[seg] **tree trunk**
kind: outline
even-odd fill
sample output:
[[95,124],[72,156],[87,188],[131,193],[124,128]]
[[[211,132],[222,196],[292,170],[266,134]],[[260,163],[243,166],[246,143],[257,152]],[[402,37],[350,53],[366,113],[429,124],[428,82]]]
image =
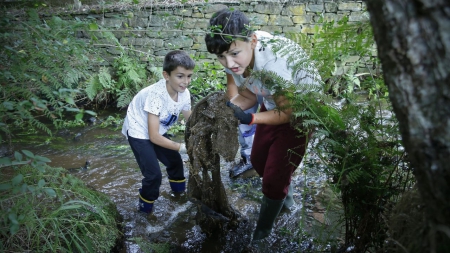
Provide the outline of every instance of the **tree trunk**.
[[426,224],[423,235],[426,240],[428,252],[437,252],[441,250],[450,248],[450,116],[450,0],[368,0],[366,2],[378,49],[378,53],[381,60],[385,82],[388,87],[395,114],[399,121],[404,146],[414,171],[420,193],[425,206],[425,212]]

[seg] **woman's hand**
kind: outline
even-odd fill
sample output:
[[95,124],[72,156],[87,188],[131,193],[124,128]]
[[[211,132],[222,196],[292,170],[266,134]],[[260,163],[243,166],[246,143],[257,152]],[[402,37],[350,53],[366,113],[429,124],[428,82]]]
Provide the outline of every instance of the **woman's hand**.
[[234,116],[239,120],[241,124],[245,124],[250,125],[253,123],[254,115],[254,114],[249,113],[245,113],[241,108],[234,104],[229,101],[227,101],[226,105],[232,109],[234,110]]

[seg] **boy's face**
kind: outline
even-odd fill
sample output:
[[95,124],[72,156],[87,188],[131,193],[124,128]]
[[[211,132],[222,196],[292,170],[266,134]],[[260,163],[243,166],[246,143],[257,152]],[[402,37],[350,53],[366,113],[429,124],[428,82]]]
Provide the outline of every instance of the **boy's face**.
[[229,69],[235,73],[235,74],[242,75],[250,64],[252,60],[254,47],[255,49],[257,42],[256,35],[253,34],[250,41],[245,41],[237,40],[231,43],[229,50],[217,55],[219,62],[225,67]]
[[184,67],[179,66],[169,74],[165,71],[164,70],[163,75],[166,81],[166,85],[169,93],[176,92],[180,92],[180,93],[184,92],[187,88],[191,81],[191,78],[193,74],[193,70],[189,70],[184,68]]

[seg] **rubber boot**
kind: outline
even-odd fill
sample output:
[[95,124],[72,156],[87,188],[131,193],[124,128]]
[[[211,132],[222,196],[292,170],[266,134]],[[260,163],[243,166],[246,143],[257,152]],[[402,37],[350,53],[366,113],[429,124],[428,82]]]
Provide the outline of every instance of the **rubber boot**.
[[272,200],[263,195],[258,221],[256,228],[253,235],[252,241],[260,240],[265,238],[271,233],[274,222],[280,211],[283,206],[284,200]]
[[146,199],[142,197],[141,193],[142,189],[139,189],[139,210],[142,212],[149,214],[153,211],[153,207],[154,201],[151,201]]
[[186,179],[179,180],[175,180],[169,179],[170,186],[173,192],[176,193],[181,193],[185,192],[186,188]]
[[236,177],[248,170],[252,169],[253,167],[250,160],[250,156],[241,156],[241,158],[240,162],[230,169],[230,171],[229,175],[231,178]]
[[293,198],[293,194],[294,190],[292,184],[290,184],[288,188],[288,193],[285,199],[284,204],[283,204],[285,208],[290,209],[295,203],[294,199]]

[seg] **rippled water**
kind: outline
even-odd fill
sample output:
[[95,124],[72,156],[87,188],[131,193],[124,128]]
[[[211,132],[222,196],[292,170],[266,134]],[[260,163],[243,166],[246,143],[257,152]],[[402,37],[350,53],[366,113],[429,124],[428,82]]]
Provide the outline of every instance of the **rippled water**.
[[[33,143],[28,136],[26,141],[15,140],[15,150],[27,149],[51,160],[50,166],[67,168],[75,175],[97,190],[106,194],[113,200],[123,218],[125,241],[122,253],[150,252],[144,249],[153,243],[172,246],[172,252],[241,252],[246,250],[259,213],[259,203],[261,182],[254,171],[248,171],[242,176],[232,180],[228,176],[228,169],[232,164],[222,163],[222,179],[231,205],[242,214],[242,219],[247,221],[238,231],[229,233],[227,238],[208,238],[195,223],[196,206],[184,196],[174,196],[171,192],[163,164],[163,182],[160,189],[160,198],[155,202],[154,213],[147,217],[138,211],[138,189],[140,188],[142,176],[128,143],[118,130],[107,129],[90,126],[82,129],[70,129],[58,132],[56,139],[44,144],[42,139]],[[293,211],[282,211],[266,246],[259,252],[317,252],[317,239],[327,236],[337,228],[327,227],[324,208],[316,200],[315,196],[319,193],[324,180],[324,176],[312,169],[302,167],[297,170],[292,182],[295,189],[294,197],[296,201]],[[323,245],[320,252],[329,252],[329,247]],[[90,164],[86,170],[82,169],[87,160]],[[188,161],[188,154],[182,154],[183,160]],[[189,172],[186,168],[185,175],[188,179]],[[178,137],[176,141],[183,141],[183,137]],[[227,241],[235,242],[231,247]],[[313,159],[307,159],[313,163]]]

